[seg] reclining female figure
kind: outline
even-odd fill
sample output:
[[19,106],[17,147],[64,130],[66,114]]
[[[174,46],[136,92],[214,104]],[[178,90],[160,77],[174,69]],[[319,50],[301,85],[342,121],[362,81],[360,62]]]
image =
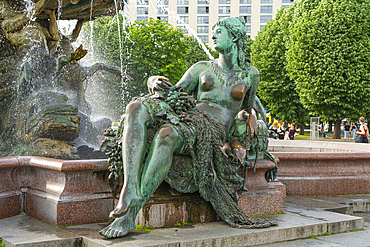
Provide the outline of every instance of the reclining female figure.
[[[122,151],[124,174],[124,183],[117,206],[111,213],[111,217],[115,219],[113,223],[100,232],[104,236],[110,238],[124,236],[135,227],[135,218],[140,209],[161,183],[164,179],[181,192],[193,192],[198,189],[201,196],[212,204],[221,218],[232,226],[249,228],[266,227],[278,224],[274,222],[257,222],[249,218],[237,205],[237,198],[233,194],[232,183],[241,186],[243,179],[237,174],[239,167],[236,163],[230,162],[230,149],[249,150],[229,134],[236,116],[240,110],[244,109],[250,114],[245,126],[250,134],[248,139],[250,143],[258,131],[258,123],[256,117],[251,113],[259,83],[259,72],[247,62],[244,53],[246,38],[245,24],[243,18],[228,18],[215,23],[213,37],[215,48],[220,54],[216,61],[199,62],[192,66],[175,86],[171,85],[165,77],[151,77],[148,81],[150,96],[136,99],[127,106],[125,114],[124,126],[122,136]],[[178,182],[183,174],[172,174],[173,154],[192,155],[193,163],[185,172],[187,176],[184,183]],[[148,143],[148,129],[156,129],[150,145]],[[188,95],[193,94],[196,103],[192,106]],[[244,162],[245,154],[239,157],[240,163]]]

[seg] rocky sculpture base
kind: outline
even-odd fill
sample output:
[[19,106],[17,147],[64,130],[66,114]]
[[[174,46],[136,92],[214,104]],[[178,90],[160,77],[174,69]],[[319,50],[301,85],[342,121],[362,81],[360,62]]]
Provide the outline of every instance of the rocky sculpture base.
[[[181,194],[172,189],[164,182],[160,187],[144,206],[140,212],[136,219],[136,223],[149,228],[154,227],[170,227],[176,224],[206,222],[217,221],[217,216],[210,203],[202,199],[198,193],[188,194]],[[249,190],[243,194],[239,200],[239,205],[247,215],[262,215],[266,214],[279,213],[283,212],[283,203],[285,200],[285,186],[278,181],[274,182],[267,182],[265,179],[265,172],[276,166],[271,160],[258,160],[255,174],[253,174],[253,169],[248,169],[246,186]]]

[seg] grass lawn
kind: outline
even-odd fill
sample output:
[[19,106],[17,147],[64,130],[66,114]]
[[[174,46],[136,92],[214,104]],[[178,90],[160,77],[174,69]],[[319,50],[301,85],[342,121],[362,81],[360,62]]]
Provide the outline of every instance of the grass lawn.
[[[295,137],[295,140],[309,140],[310,138],[310,131],[306,131],[305,130],[304,135],[299,135]],[[322,135],[320,135],[319,140],[330,140],[328,139],[334,140],[332,139],[333,137],[333,132],[327,132],[327,138],[323,138]],[[296,132],[299,133],[299,131]]]

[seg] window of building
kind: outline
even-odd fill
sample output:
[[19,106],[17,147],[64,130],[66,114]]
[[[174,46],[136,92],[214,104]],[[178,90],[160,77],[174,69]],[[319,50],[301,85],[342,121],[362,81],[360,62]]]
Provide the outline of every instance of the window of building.
[[282,0],[282,3],[293,3],[295,1],[293,0]]
[[230,14],[230,6],[220,6],[219,9],[219,14]]
[[209,0],[198,0],[198,4],[209,4]]
[[168,21],[168,16],[158,16],[157,19],[160,20],[164,21]]
[[207,33],[208,35],[209,31],[209,27],[207,26],[197,26],[197,33]]
[[179,29],[182,30],[184,34],[188,34],[188,29],[184,26],[178,26]]
[[260,30],[262,30],[265,25],[260,25]]
[[251,26],[250,25],[246,25],[246,31],[247,33],[251,33]]
[[147,22],[148,18],[147,16],[138,16],[137,19],[138,22],[141,22],[145,20],[146,20]]
[[179,24],[188,24],[189,22],[189,17],[187,16],[180,16],[178,21],[176,22]]
[[177,14],[188,14],[188,7],[177,7]]
[[218,19],[219,20],[230,17],[231,16],[219,16]]
[[242,14],[251,14],[251,6],[239,6],[239,13]]
[[137,5],[148,5],[149,0],[137,0]]
[[246,23],[251,23],[251,16],[239,16],[244,19]]
[[219,0],[219,4],[230,4],[231,0]]
[[261,0],[261,4],[272,4],[273,2],[273,0]]
[[148,14],[148,7],[137,7],[137,14],[139,15]]
[[197,19],[197,24],[209,24],[209,16],[198,16]]
[[169,0],[157,0],[157,5],[168,5],[169,4]]
[[261,15],[260,18],[260,23],[267,23],[271,18],[272,20],[272,15]]
[[292,6],[290,5],[282,5],[282,8]]
[[168,8],[164,7],[158,7],[157,10],[157,14],[161,15],[166,14],[168,14]]
[[189,0],[177,0],[177,4],[180,5],[188,5],[189,4]]
[[208,14],[209,12],[209,7],[198,7],[198,12],[196,13],[201,14]]
[[251,0],[240,0],[240,4],[251,4]]
[[198,39],[199,37],[201,41],[204,42],[208,43],[209,41],[209,36],[207,35],[198,35]]
[[261,14],[266,13],[272,13],[273,9],[273,6],[261,6],[260,8],[260,12]]

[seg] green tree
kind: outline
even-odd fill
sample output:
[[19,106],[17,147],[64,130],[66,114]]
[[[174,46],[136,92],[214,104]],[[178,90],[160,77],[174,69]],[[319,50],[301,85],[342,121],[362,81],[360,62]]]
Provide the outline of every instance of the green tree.
[[[282,120],[288,122],[297,120],[300,126],[304,126],[304,122],[308,120],[308,111],[302,105],[298,94],[296,90],[296,83],[289,78],[286,66],[286,56],[287,48],[286,41],[289,37],[289,33],[288,26],[292,21],[291,17],[293,12],[293,7],[288,7],[280,9],[277,14],[275,19],[269,21],[264,27],[262,31],[258,33],[251,47],[251,59],[252,63],[260,72],[261,80],[258,94],[267,104],[266,106],[273,115]],[[304,128],[300,127],[300,134],[304,134]]]
[[[90,87],[91,99],[93,100],[104,95],[105,99],[98,104],[93,105],[114,112],[122,112],[126,104],[134,97],[141,96],[147,93],[146,80],[153,75],[162,75],[168,77],[171,83],[176,83],[188,68],[187,51],[190,44],[186,39],[181,30],[175,28],[167,22],[151,19],[141,22],[135,22],[123,28],[122,24],[125,20],[119,14],[119,21],[114,17],[110,17],[100,18],[94,21],[93,30],[89,24],[84,25],[83,35],[87,41],[85,47],[91,49],[99,61],[103,61],[111,65],[121,66],[126,73],[133,78],[133,81],[122,85],[120,81],[108,74],[99,73],[94,77],[96,86]],[[89,47],[92,39],[93,47]],[[91,33],[94,35],[90,38]]]
[[[184,41],[187,46],[186,50],[185,51],[185,56],[187,67],[188,68],[189,68],[194,64],[200,61],[208,61],[209,59],[208,55],[205,52],[201,47],[197,40],[192,36],[185,36]],[[214,58],[218,58],[218,52],[210,49],[204,42],[203,43]]]
[[296,10],[293,17],[294,22],[290,26],[291,39],[289,41],[289,47],[287,55],[287,67],[291,79],[296,81],[299,95],[304,106],[313,111],[320,117],[329,120],[335,120],[334,138],[340,138],[340,121],[344,118],[357,118],[368,113],[370,86],[370,48],[369,27],[370,19],[369,0],[349,0],[345,1],[325,0],[319,1],[303,0],[297,2],[294,7]]
[[251,56],[252,51],[252,47],[254,40],[250,38],[248,38],[247,41],[247,45],[245,51],[244,51],[247,58],[250,58]]

